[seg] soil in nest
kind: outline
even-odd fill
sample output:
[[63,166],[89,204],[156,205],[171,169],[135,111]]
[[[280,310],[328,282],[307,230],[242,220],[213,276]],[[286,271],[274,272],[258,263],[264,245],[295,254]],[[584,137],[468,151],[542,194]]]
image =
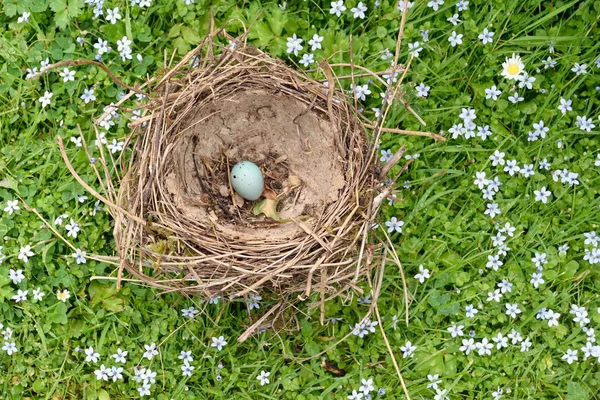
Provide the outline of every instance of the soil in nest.
[[[288,95],[269,93],[263,90],[236,91],[217,103],[204,105],[183,123],[174,146],[166,182],[166,188],[181,213],[187,218],[215,227],[235,237],[250,239],[285,239],[293,236],[302,230],[292,219],[303,220],[309,227],[313,217],[319,216],[327,206],[335,202],[346,181],[346,161],[337,153],[333,135],[341,135],[330,121],[312,110],[307,112],[307,105],[299,100]],[[238,161],[250,160],[260,167],[264,175],[267,191],[278,199],[277,210],[283,222],[276,222],[262,215],[254,216],[253,207],[265,197],[253,202],[243,199],[232,190],[229,180],[229,171]]]

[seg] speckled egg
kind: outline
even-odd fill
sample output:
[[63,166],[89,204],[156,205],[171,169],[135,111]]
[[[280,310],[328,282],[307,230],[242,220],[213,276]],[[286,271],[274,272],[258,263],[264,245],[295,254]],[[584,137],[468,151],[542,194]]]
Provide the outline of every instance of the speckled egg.
[[258,199],[262,195],[264,188],[264,180],[263,175],[259,167],[255,164],[249,161],[242,161],[233,166],[231,173],[231,181],[233,189],[242,197],[247,200],[253,201]]

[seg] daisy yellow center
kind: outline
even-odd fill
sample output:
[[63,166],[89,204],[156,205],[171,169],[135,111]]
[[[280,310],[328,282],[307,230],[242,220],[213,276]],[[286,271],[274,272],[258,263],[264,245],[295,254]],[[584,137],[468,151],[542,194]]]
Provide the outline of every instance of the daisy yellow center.
[[507,70],[509,74],[513,74],[513,75],[518,73],[519,72],[519,68],[518,65],[512,64],[508,66]]

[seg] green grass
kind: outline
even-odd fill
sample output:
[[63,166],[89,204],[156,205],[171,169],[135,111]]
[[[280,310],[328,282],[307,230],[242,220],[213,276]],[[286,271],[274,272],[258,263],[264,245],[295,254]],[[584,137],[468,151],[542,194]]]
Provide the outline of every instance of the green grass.
[[[600,34],[598,1],[471,1],[455,27],[446,20],[458,11],[454,1],[447,1],[435,12],[422,1],[409,10],[399,62],[408,60],[408,43],[419,41],[423,48],[401,88],[412,106],[428,125],[424,127],[400,105],[393,106],[388,119],[389,127],[445,133],[448,142],[385,133],[380,150],[407,147],[409,154],[421,154],[396,184],[398,202],[382,207],[380,226],[394,216],[404,221],[403,232],[391,235],[406,274],[410,293],[409,326],[404,325],[404,290],[397,266],[387,264],[378,304],[385,330],[413,399],[432,399],[436,394],[426,375],[438,375],[449,399],[492,399],[492,392],[502,388],[502,399],[595,399],[600,389],[599,357],[582,358],[587,335],[569,312],[573,303],[589,311],[588,328],[600,329],[599,266],[585,260],[584,232],[600,231],[600,165],[595,165],[600,150]],[[204,299],[165,294],[129,283],[116,293],[113,282],[90,280],[91,276],[115,274],[112,266],[88,258],[86,264],[76,264],[71,250],[19,202],[20,209],[11,214],[0,211],[3,263],[0,267],[0,323],[10,328],[18,353],[0,352],[0,399],[122,399],[139,397],[133,367],[146,367],[157,373],[150,399],[346,399],[367,378],[388,394],[372,398],[405,398],[379,329],[361,338],[353,335],[321,357],[299,362],[326,349],[350,331],[369,309],[352,294],[327,303],[326,316],[344,320],[320,326],[318,311],[299,303],[296,316],[299,332],[264,332],[240,344],[235,339],[276,300],[265,292],[259,308],[250,311],[246,300],[210,304]],[[103,62],[128,84],[140,83],[163,69],[165,56],[179,58],[207,33],[210,8],[218,26],[229,20],[228,31],[234,36],[256,19],[248,41],[275,56],[287,59],[286,39],[294,34],[304,39],[302,52],[290,58],[297,63],[308,49],[308,40],[316,33],[324,37],[321,49],[314,51],[315,61],[350,62],[349,45],[352,36],[353,61],[378,72],[389,67],[390,60],[381,59],[384,49],[394,50],[401,16],[390,1],[367,2],[366,19],[354,19],[350,10],[358,2],[349,0],[341,17],[329,14],[330,2],[290,1],[284,11],[274,2],[197,1],[189,6],[180,0],[154,0],[148,8],[120,0],[105,0],[104,9],[118,7],[122,18],[114,24],[93,17],[93,7],[80,0],[2,0],[0,50],[0,210],[19,196],[51,223],[64,212],[69,215],[58,229],[65,236],[65,225],[73,218],[82,229],[72,243],[89,254],[115,254],[111,220],[104,209],[93,216],[94,200],[76,201],[85,192],[64,166],[55,137],[64,137],[69,157],[88,182],[95,184],[85,153],[69,141],[79,123],[89,143],[93,141],[92,121],[125,90],[115,85],[105,72],[93,66],[77,67],[74,81],[64,83],[56,70],[34,80],[25,79],[26,68],[40,67],[41,60],[94,59],[96,39],[108,40],[113,49],[103,56]],[[514,329],[533,342],[527,353],[515,344],[486,356],[458,350],[472,330],[476,343]],[[516,84],[500,76],[503,61],[514,53],[521,55],[527,72],[536,78],[532,89],[516,88],[525,101],[514,105],[506,99]],[[477,110],[476,125],[489,125],[493,135],[484,141],[477,137],[452,139],[448,130],[458,122],[462,107]],[[493,219],[484,214],[487,202],[473,183],[477,171],[501,178],[502,186],[494,198],[502,213]],[[508,251],[498,272],[486,267],[488,256],[498,253],[491,240],[500,221],[516,227],[515,236],[507,238]],[[534,165],[535,176],[510,175],[491,164],[489,157],[496,149],[506,153],[505,159]],[[360,77],[356,84],[368,84],[372,93],[361,105],[371,119],[385,88]],[[545,282],[536,289],[530,282],[535,252],[548,254],[542,273]],[[95,379],[101,364],[123,366],[123,380],[107,382]],[[110,141],[126,137],[129,112],[124,111],[106,136]],[[499,302],[487,302],[488,295],[504,277],[514,285]],[[553,181],[551,172],[563,168],[578,174],[578,186]],[[121,61],[116,44],[125,35],[132,40],[132,60]],[[180,351],[192,351],[194,371],[190,377],[182,377]],[[550,128],[544,139],[528,142],[528,133],[540,119]],[[561,314],[557,327],[535,317],[542,307]],[[588,133],[575,126],[576,116],[586,115],[597,126]],[[324,357],[346,372],[338,377],[320,366]],[[35,255],[25,264],[18,257],[19,249],[30,244]],[[513,319],[504,313],[506,303],[516,303],[523,312]],[[553,193],[546,204],[533,199],[543,185]],[[492,43],[483,45],[477,37],[486,27],[495,33]],[[100,356],[97,364],[86,362],[83,350],[91,346]],[[144,345],[157,344],[159,353],[150,360],[143,358]],[[117,364],[111,356],[119,348],[129,352],[126,364]],[[401,348],[408,340],[418,347],[412,357],[403,358]],[[561,98],[573,100],[572,109],[565,116],[557,109]],[[485,98],[485,90],[495,84],[502,93],[497,101]],[[452,338],[447,329],[453,324],[464,326],[465,337]],[[427,98],[417,98],[414,87],[422,82],[431,88]],[[22,269],[26,279],[15,285],[9,277],[9,270]],[[453,31],[464,35],[462,44],[452,48],[447,39]],[[97,99],[85,105],[79,96],[92,86]],[[211,338],[223,336],[228,343],[221,351],[211,347]],[[569,350],[578,350],[578,360],[570,365],[561,357]],[[415,277],[422,264],[432,275],[421,284]],[[182,316],[181,310],[193,306],[200,311],[193,320]],[[47,91],[54,93],[49,106],[42,108],[38,99]],[[29,290],[27,301],[17,303],[11,299],[19,290]],[[587,64],[587,74],[577,75],[571,70],[576,62]],[[464,317],[467,304],[481,307],[473,318]],[[262,386],[257,378],[261,371],[270,372],[270,383]],[[39,288],[46,294],[41,301],[33,301],[32,290]],[[545,69],[541,61],[552,55],[556,67]],[[71,297],[63,303],[55,295],[66,288]],[[543,157],[553,164],[548,172],[538,168]],[[16,22],[24,11],[31,12],[28,22]],[[429,30],[429,42],[424,42],[420,30]],[[568,243],[567,254],[560,254],[558,247]],[[86,39],[82,47],[75,38]]]

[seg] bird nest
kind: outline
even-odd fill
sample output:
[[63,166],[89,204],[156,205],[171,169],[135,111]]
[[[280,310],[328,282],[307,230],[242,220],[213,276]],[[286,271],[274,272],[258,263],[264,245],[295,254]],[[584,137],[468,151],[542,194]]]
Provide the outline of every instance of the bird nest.
[[[109,210],[115,219],[114,235],[120,263],[119,278],[124,270],[157,288],[207,296],[243,296],[267,287],[277,294],[297,292],[305,297],[315,290],[328,297],[350,287],[367,270],[356,266],[371,222],[374,180],[372,158],[375,151],[353,105],[340,90],[330,90],[336,86],[330,67],[326,71],[328,82],[319,82],[256,49],[237,42],[236,48],[222,46],[208,40],[175,66],[147,85],[149,102],[142,117],[131,124],[131,154],[127,163],[121,160],[121,178]],[[232,166],[243,160],[253,161],[263,172],[265,189],[258,201],[243,200],[232,188],[230,174]],[[110,182],[104,182],[103,188],[111,188]]]

